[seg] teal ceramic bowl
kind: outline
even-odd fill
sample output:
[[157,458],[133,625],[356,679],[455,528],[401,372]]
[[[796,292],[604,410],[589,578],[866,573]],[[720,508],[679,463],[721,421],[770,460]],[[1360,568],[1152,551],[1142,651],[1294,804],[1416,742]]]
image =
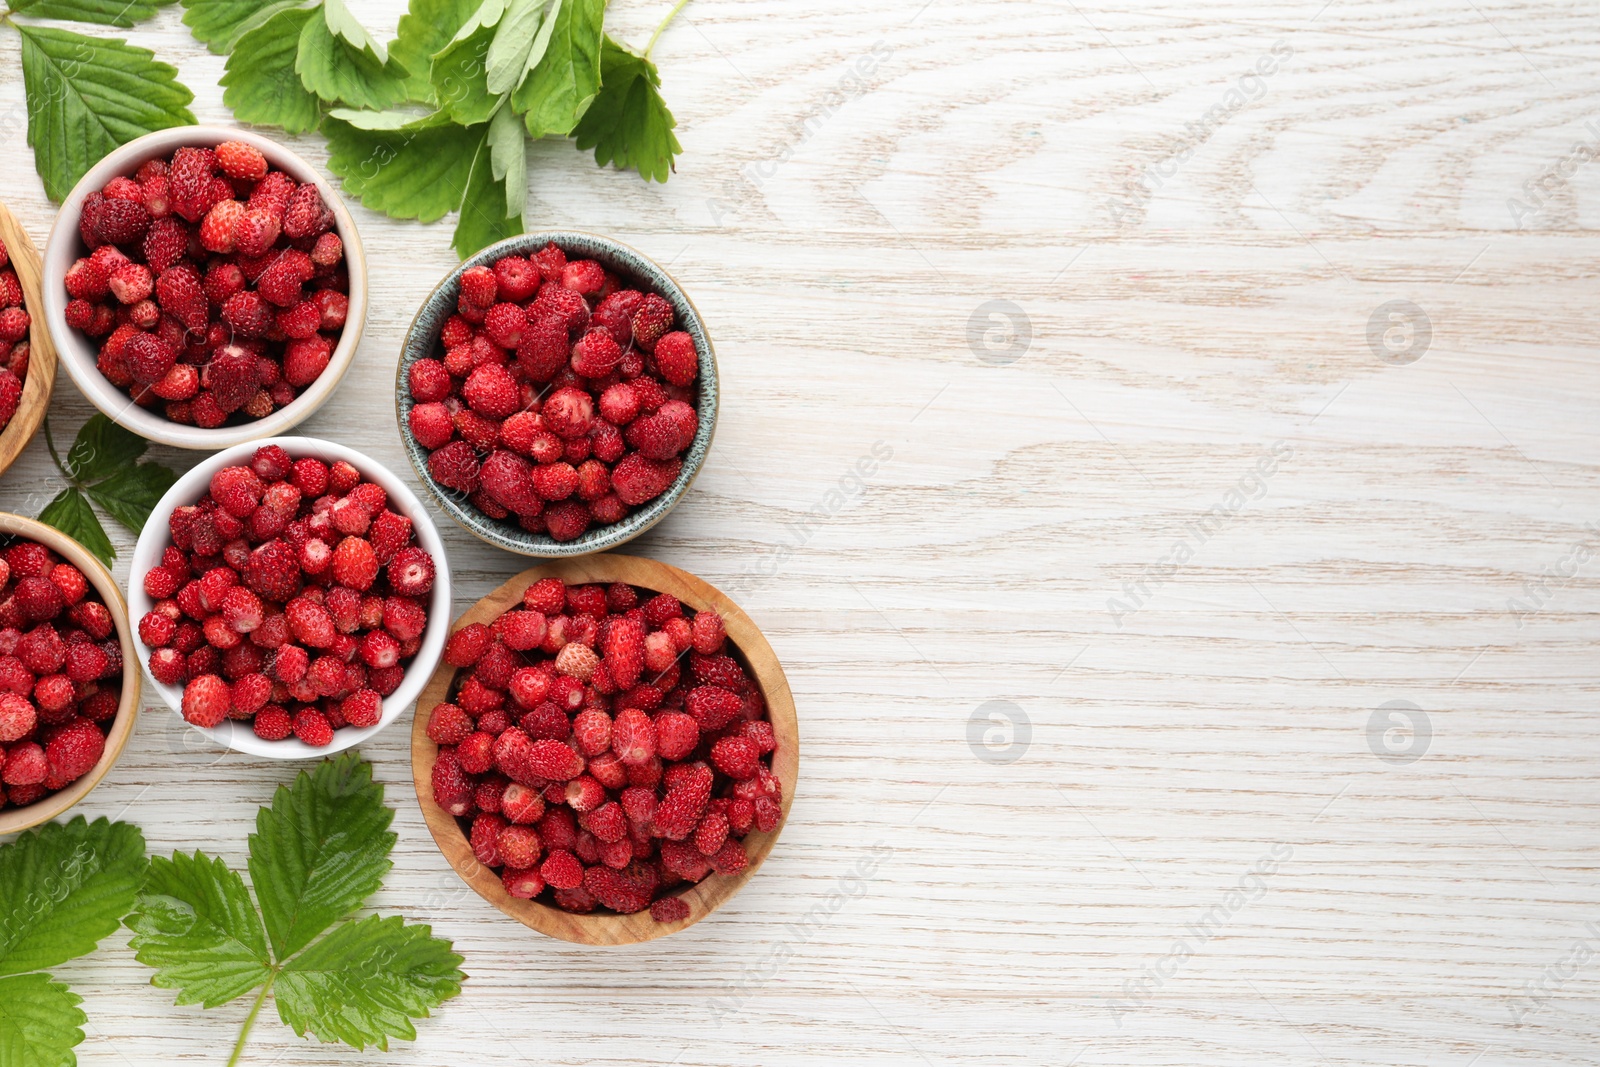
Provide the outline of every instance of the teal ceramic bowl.
[[[712,344],[700,314],[675,280],[655,262],[629,246],[600,235],[576,231],[544,231],[520,235],[485,248],[462,263],[432,291],[419,310],[407,334],[397,371],[396,398],[399,430],[407,453],[420,479],[447,514],[469,532],[491,544],[519,554],[543,558],[573,557],[611,549],[626,543],[653,527],[683,498],[702,466],[713,439],[718,412],[718,375]],[[698,432],[682,459],[682,471],[665,493],[642,505],[616,523],[593,527],[576,539],[560,543],[546,534],[526,531],[512,521],[494,519],[471,504],[466,494],[441,486],[429,475],[427,450],[413,438],[408,424],[412,402],[407,383],[411,365],[420,359],[438,356],[440,330],[457,308],[461,273],[474,266],[491,264],[507,255],[530,255],[552,242],[564,250],[569,259],[591,258],[638,288],[658,293],[673,306],[679,328],[692,335],[699,360],[697,407]]]

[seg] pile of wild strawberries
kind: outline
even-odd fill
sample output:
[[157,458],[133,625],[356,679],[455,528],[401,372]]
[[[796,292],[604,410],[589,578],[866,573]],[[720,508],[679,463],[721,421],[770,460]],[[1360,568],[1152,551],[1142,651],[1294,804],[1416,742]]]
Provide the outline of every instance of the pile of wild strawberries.
[[26,308],[24,293],[17,275],[10,265],[10,255],[4,244],[0,241],[0,431],[7,426],[17,411],[29,362],[30,349],[29,334],[31,318]]
[[570,260],[553,242],[529,258],[513,255],[466,270],[461,277],[457,311],[441,329],[442,357],[417,360],[409,369],[409,428],[416,441],[430,452],[428,471],[438,485],[467,495],[478,511],[562,542],[578,538],[593,524],[612,524],[671,487],[698,429],[695,382],[700,366],[691,334],[675,328],[673,307],[660,295],[628,287],[592,259]]
[[67,325],[101,341],[99,370],[143,407],[158,408],[172,421],[207,428],[259,419],[290,403],[326,369],[348,314],[348,276],[334,218],[315,186],[270,169],[259,149],[241,142],[225,142],[214,148],[180,147],[169,161],[149,160],[131,177],[117,177],[85,199],[78,228],[90,254],[77,260],[65,274]]
[[198,504],[178,507],[168,519],[172,541],[159,564],[143,577],[143,588],[156,604],[137,625],[153,677],[162,684],[183,685],[182,712],[188,722],[210,728],[229,718],[251,722],[256,735],[270,741],[294,736],[313,747],[331,744],[336,728],[376,726],[382,714],[382,699],[400,687],[407,662],[419,651],[428,620],[427,599],[436,577],[433,557],[415,545],[412,520],[388,509],[386,492],[344,460],[329,465],[314,457],[292,458],[281,445],[259,447],[249,465],[219,469]]
[[0,806],[23,806],[64,788],[90,771],[101,759],[105,743],[104,730],[115,717],[121,700],[123,660],[113,617],[80,570],[42,544],[17,539],[0,553],[0,784]]
[[432,777],[435,802],[464,821],[477,861],[499,870],[508,894],[531,900],[547,890],[554,905],[580,914],[602,906],[623,914],[645,910],[664,923],[687,918],[689,906],[673,892],[715,872],[734,875],[749,863],[741,841],[750,830],[773,831],[781,820],[782,788],[769,763],[777,744],[761,693],[738,660],[727,652],[723,620],[712,610],[688,615],[678,599],[621,584],[570,586],[548,577],[527,588],[521,607],[507,611],[490,626],[471,624],[453,633],[443,657],[458,672],[453,699],[431,709],[426,734],[440,746]]

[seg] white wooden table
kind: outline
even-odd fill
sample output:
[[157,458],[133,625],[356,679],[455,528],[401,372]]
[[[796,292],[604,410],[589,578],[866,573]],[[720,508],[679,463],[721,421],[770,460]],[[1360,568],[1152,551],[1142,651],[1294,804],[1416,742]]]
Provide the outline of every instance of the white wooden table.
[[[1600,718],[1594,641],[1600,637],[1600,378],[1593,312],[1600,258],[1600,169],[1572,145],[1599,145],[1600,31],[1588,6],[1549,0],[1064,3],[692,2],[655,51],[686,153],[665,188],[603,170],[562,141],[532,151],[529,223],[608,232],[672,266],[713,326],[726,395],[706,472],[673,516],[635,546],[733,591],[784,658],[803,718],[802,784],[784,837],[758,879],[709,922],[639,949],[580,950],[516,927],[464,888],[433,848],[411,795],[406,723],[365,748],[398,809],[396,868],[376,902],[452,937],[472,978],[410,1044],[363,1056],[301,1041],[265,1012],[247,1064],[895,1064],[1540,1065],[1600,1063]],[[80,810],[137,820],[155,850],[206,848],[242,868],[254,812],[292,769],[210,750],[163,709],[150,709],[120,765]],[[389,399],[401,336],[421,298],[453,263],[448,226],[398,224],[353,205],[372,263],[373,309],[355,370],[305,432],[341,440],[405,470]],[[247,1006],[175,1008],[126,949],[126,933],[59,973],[88,998],[84,1065],[221,1064]],[[230,122],[216,86],[223,60],[202,52],[171,7],[127,36],[179,65],[202,122]],[[15,121],[0,157],[3,196],[41,241],[53,216]],[[460,611],[523,563],[448,528]],[[41,438],[0,485],[0,507],[34,514],[55,489]],[[22,114],[17,37],[0,31],[0,116]],[[611,30],[640,45],[667,5],[617,0]],[[391,37],[400,3],[351,0],[374,34]],[[55,421],[68,434],[89,410],[62,377]],[[289,142],[320,165],[320,138]]]

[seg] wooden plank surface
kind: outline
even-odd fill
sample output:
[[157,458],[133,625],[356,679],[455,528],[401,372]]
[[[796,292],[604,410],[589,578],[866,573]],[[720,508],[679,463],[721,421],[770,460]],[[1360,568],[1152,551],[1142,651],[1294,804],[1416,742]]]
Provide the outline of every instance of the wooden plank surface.
[[[1591,8],[1557,0],[1058,3],[693,1],[656,48],[686,154],[665,188],[595,166],[563,141],[531,150],[529,224],[607,232],[667,263],[705,314],[718,344],[726,404],[707,468],[676,513],[634,546],[723,587],[762,625],[793,683],[807,755],[790,825],[757,879],[711,919],[669,939],[609,952],[546,940],[502,917],[458,882],[433,846],[411,797],[404,724],[364,747],[398,807],[396,868],[374,905],[431,923],[466,956],[466,992],[374,1063],[1069,1065],[1593,1065],[1600,1044],[1599,687],[1600,457],[1593,305],[1600,260],[1600,37]],[[208,848],[240,867],[254,812],[290,769],[212,751],[158,708],[83,811],[138,820],[156,850]],[[414,308],[453,262],[448,227],[393,222],[353,205],[372,264],[372,313],[355,368],[329,406],[304,426],[407,470],[389,411],[394,362]],[[88,999],[88,1065],[220,1063],[247,1006],[176,1009],[125,949],[126,934],[59,973]],[[40,241],[53,219],[24,142],[18,37],[0,27],[0,196]],[[168,9],[126,36],[179,66],[201,121],[229,122],[216,82],[222,71]],[[524,564],[448,530],[460,611]],[[326,1066],[358,1058],[297,1039],[266,1012],[245,1063]],[[0,507],[36,515],[56,484],[39,439],[0,483]],[[612,33],[640,45],[667,5],[616,3]],[[393,34],[395,0],[350,0],[376,36]],[[69,433],[88,409],[63,379],[55,419]],[[325,148],[312,136],[287,141],[321,167]]]

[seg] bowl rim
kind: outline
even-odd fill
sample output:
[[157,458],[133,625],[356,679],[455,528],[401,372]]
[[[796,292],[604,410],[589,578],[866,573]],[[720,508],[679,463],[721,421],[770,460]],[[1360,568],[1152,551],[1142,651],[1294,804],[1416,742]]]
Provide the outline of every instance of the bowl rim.
[[[117,423],[150,440],[180,448],[212,450],[283,434],[313,414],[329,399],[351,366],[364,329],[368,305],[368,273],[360,236],[342,198],[313,166],[291,149],[258,133],[226,126],[197,125],[168,128],[140,136],[110,152],[78,181],[61,205],[43,255],[43,314],[60,360],[77,387],[96,408]],[[213,144],[237,140],[258,147],[271,165],[288,173],[299,183],[312,182],[335,217],[335,230],[342,240],[349,283],[347,319],[324,372],[289,404],[252,423],[208,429],[176,423],[136,405],[126,393],[112,385],[96,367],[97,349],[66,325],[64,273],[83,251],[78,225],[83,200],[114,177],[131,173],[145,160],[168,155],[180,146]]]
[[0,512],[0,536],[17,536],[43,543],[82,571],[111,614],[123,656],[122,690],[116,714],[106,734],[106,743],[100,759],[90,771],[63,789],[22,807],[8,807],[0,811],[0,834],[14,833],[48,822],[72,808],[95,788],[120,757],[137,723],[142,691],[140,670],[129,669],[135,654],[127,606],[112,573],[77,540],[39,521],[7,512]]
[[411,518],[418,545],[434,557],[435,575],[423,644],[409,665],[400,687],[383,700],[383,712],[376,726],[340,728],[329,746],[312,747],[292,736],[281,741],[266,741],[256,736],[243,722],[227,719],[216,727],[204,728],[188,723],[181,714],[182,688],[161,683],[149,674],[148,659],[140,655],[139,662],[154,689],[185,728],[194,729],[217,744],[256,757],[287,760],[326,758],[362,743],[393,723],[416,699],[436,666],[448,635],[452,593],[449,564],[442,537],[422,501],[398,475],[354,448],[322,439],[300,436],[283,436],[236,445],[207,458],[179,478],[152,510],[152,519],[141,532],[130,561],[129,617],[142,617],[154,604],[143,588],[143,577],[155,566],[171,537],[166,518],[175,507],[193,502],[203,496],[215,471],[248,459],[258,448],[280,444],[295,458],[311,455],[328,460],[343,459],[357,466],[364,478],[382,486],[388,495],[390,508]]
[[[495,547],[529,557],[548,559],[571,558],[617,548],[653,528],[681,501],[700,474],[713,442],[720,409],[720,377],[711,336],[704,317],[681,284],[661,264],[632,246],[603,234],[573,229],[546,229],[517,235],[489,245],[453,268],[424,298],[406,331],[396,369],[396,421],[405,451],[420,480],[447,514],[470,534]],[[672,303],[695,342],[699,364],[697,413],[700,417],[696,435],[686,451],[683,468],[669,489],[617,522],[594,528],[570,542],[556,542],[544,534],[534,534],[494,521],[453,492],[437,484],[427,468],[427,451],[413,437],[407,420],[412,404],[406,379],[411,364],[433,354],[439,330],[429,330],[425,341],[420,339],[423,314],[442,294],[458,292],[460,277],[470,267],[489,264],[506,255],[523,254],[552,242],[566,248],[568,243],[592,242],[610,257],[636,259],[651,276],[640,278]],[[630,273],[639,273],[631,264],[625,268]]]
[[8,469],[28,446],[46,417],[56,378],[58,359],[43,309],[42,280],[42,258],[32,237],[6,205],[0,201],[0,238],[4,238],[12,268],[20,283],[31,319],[29,331],[30,350],[28,372],[23,382],[23,391],[12,419],[0,432],[0,474]]
[[575,943],[608,946],[640,943],[681,931],[711,914],[740,891],[766,860],[788,822],[798,780],[800,736],[793,694],[777,656],[754,621],[719,589],[684,570],[654,559],[615,553],[604,553],[546,562],[521,572],[474,604],[452,624],[452,631],[474,622],[486,622],[520,600],[525,589],[540,578],[559,577],[571,584],[618,581],[674,595],[697,611],[712,607],[723,616],[729,642],[734,644],[764,696],[779,744],[773,758],[773,771],[782,783],[781,820],[772,832],[751,831],[744,839],[750,861],[738,875],[711,874],[696,884],[675,894],[691,906],[688,918],[671,923],[656,922],[647,911],[628,915],[606,912],[580,915],[534,901],[511,897],[494,871],[478,862],[457,820],[433,800],[432,774],[439,747],[426,734],[428,711],[447,694],[458,670],[441,661],[417,702],[411,737],[413,786],[431,837],[450,866],[478,895],[506,915],[543,934]]

